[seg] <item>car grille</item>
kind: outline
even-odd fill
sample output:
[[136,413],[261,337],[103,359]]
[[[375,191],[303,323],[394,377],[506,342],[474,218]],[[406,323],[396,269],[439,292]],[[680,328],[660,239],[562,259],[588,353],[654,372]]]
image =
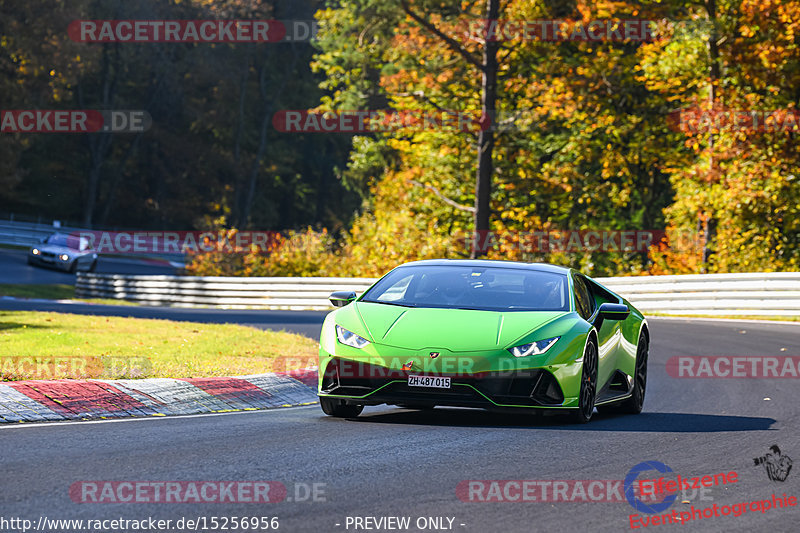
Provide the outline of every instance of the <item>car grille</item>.
[[409,373],[366,364],[360,364],[356,376],[346,371],[348,363],[342,364],[341,360],[334,358],[328,364],[323,375],[321,393],[349,396],[365,396],[381,388],[368,399],[381,399],[391,403],[398,401],[411,401],[416,398],[435,402],[461,404],[490,404],[485,397],[491,398],[496,404],[535,406],[559,406],[563,404],[564,396],[556,378],[545,369],[535,369],[512,373],[494,373],[490,372],[466,376],[450,376],[452,385],[451,389],[422,389],[418,387],[409,387],[405,381]]

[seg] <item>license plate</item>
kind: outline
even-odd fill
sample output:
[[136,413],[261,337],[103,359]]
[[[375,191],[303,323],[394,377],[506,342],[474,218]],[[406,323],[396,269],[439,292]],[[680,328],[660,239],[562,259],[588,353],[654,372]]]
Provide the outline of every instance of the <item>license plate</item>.
[[450,389],[451,387],[451,378],[447,377],[421,376],[415,375],[408,375],[408,386],[423,387]]

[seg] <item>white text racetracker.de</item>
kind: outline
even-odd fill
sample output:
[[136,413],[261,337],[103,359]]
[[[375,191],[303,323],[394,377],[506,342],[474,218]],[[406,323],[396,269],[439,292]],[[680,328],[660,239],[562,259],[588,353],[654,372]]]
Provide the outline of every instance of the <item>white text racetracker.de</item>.
[[422,516],[418,517],[404,516],[346,516],[344,524],[336,523],[337,526],[344,526],[344,530],[400,530],[439,531],[452,530],[459,526],[464,526],[465,524],[455,524],[455,517],[433,516]]

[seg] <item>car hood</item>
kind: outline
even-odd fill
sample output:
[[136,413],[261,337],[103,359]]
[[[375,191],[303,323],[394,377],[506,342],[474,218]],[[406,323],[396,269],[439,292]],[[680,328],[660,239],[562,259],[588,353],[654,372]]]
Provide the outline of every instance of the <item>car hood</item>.
[[430,308],[410,308],[383,304],[356,302],[350,306],[360,317],[375,343],[409,349],[444,348],[453,351],[470,351],[502,349],[536,329],[567,313],[563,311],[509,311],[505,312]]

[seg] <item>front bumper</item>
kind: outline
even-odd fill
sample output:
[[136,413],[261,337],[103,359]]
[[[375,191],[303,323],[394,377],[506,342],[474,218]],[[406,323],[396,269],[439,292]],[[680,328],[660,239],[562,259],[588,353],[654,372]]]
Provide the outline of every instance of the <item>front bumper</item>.
[[[367,405],[392,404],[403,404],[419,406],[432,405],[485,408],[512,408],[557,409],[577,406],[577,398],[565,397],[561,385],[553,371],[553,367],[497,372],[483,372],[471,374],[438,374],[390,369],[382,366],[354,362],[334,357],[328,361],[320,378],[319,395],[345,399],[352,403]],[[411,375],[431,375],[451,378],[450,389],[409,386],[407,377]],[[578,365],[569,365],[571,372]]]
[[55,254],[43,252],[37,255],[29,253],[28,258],[30,264],[51,268],[63,271],[69,271],[73,262],[77,260],[73,258],[68,261],[63,261]]

